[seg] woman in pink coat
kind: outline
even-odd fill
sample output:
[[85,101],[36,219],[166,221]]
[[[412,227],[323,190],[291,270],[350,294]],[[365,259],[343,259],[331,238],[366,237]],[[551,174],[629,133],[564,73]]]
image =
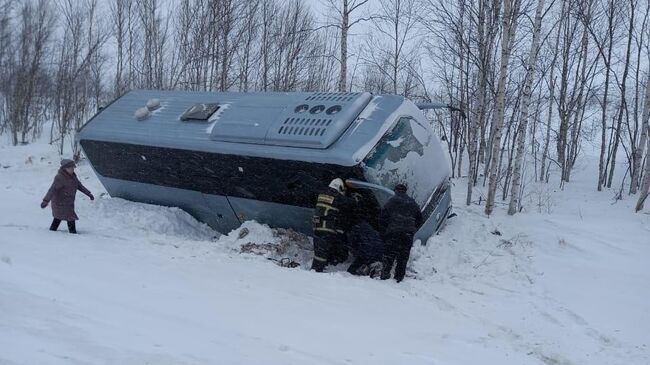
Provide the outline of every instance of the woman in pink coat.
[[66,159],[61,160],[61,166],[41,204],[41,208],[46,208],[50,201],[52,202],[52,213],[54,218],[49,230],[56,231],[59,225],[63,220],[67,221],[68,229],[70,233],[76,234],[76,228],[75,221],[79,219],[75,212],[74,205],[77,189],[94,201],[94,197],[88,189],[84,187],[77,177],[74,171],[76,166],[73,160]]

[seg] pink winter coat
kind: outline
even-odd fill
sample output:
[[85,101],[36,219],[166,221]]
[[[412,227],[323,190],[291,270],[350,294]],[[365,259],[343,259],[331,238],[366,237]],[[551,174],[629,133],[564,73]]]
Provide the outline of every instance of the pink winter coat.
[[62,167],[56,175],[52,184],[43,200],[45,202],[53,202],[51,203],[53,217],[60,220],[71,221],[78,220],[74,207],[76,192],[78,190],[90,197],[92,197],[91,192],[83,186],[74,173],[70,176]]

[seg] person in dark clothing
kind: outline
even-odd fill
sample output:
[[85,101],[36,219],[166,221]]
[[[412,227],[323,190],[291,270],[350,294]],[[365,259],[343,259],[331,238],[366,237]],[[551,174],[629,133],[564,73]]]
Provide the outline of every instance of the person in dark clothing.
[[74,172],[76,166],[73,160],[65,159],[61,160],[61,166],[50,188],[40,204],[41,208],[45,208],[52,200],[52,208],[53,220],[50,226],[50,230],[56,231],[63,220],[67,221],[68,229],[69,233],[77,234],[75,221],[79,219],[75,212],[74,203],[77,189],[94,201],[94,196],[79,180]]
[[348,251],[346,245],[345,232],[349,224],[349,217],[351,206],[349,199],[346,195],[346,190],[345,185],[342,179],[338,178],[332,181],[326,190],[319,194],[314,212],[313,220],[314,238],[314,255],[312,263],[312,269],[318,272],[322,272],[327,264],[337,264],[346,260],[348,256]]
[[396,263],[395,274],[395,278],[397,282],[401,282],[405,276],[407,263],[410,255],[410,251],[413,243],[413,236],[421,225],[423,220],[421,211],[417,203],[411,197],[407,196],[407,186],[404,184],[397,184],[394,190],[395,194],[386,204],[383,208],[380,215],[380,224],[385,242],[385,247],[383,259],[383,267],[381,277],[382,280],[389,279],[393,265]]
[[383,255],[384,244],[379,234],[367,221],[363,220],[351,228],[347,235],[351,251],[354,256],[354,260],[348,269],[348,273],[355,275],[363,275],[372,274],[370,267],[374,262],[381,262]]

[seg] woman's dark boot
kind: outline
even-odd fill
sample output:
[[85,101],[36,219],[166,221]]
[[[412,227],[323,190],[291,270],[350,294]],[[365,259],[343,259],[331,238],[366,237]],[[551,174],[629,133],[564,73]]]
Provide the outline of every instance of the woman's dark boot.
[[67,221],[68,229],[69,233],[76,234],[77,234],[75,221]]
[[61,222],[61,220],[54,218],[49,229],[49,230],[53,231],[57,231],[58,228]]

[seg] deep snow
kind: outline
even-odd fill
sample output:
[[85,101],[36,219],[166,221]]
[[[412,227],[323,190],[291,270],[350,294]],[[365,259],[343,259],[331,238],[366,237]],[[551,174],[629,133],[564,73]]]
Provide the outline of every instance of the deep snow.
[[[86,186],[99,198],[92,202],[78,194],[79,236],[47,231],[51,212],[38,206],[56,171],[59,159],[51,146],[40,144],[16,147],[0,146],[0,364],[533,364],[650,364],[650,266],[650,214],[632,214],[633,197],[614,202],[615,191],[594,192],[592,164],[579,167],[574,180],[562,191],[546,185],[527,187],[528,211],[509,218],[501,206],[491,218],[484,217],[481,206],[463,207],[464,179],[455,180],[456,214],[441,234],[412,250],[409,278],[400,284],[350,276],[343,265],[324,274],[279,267],[263,256],[239,253],[242,243],[277,244],[287,239],[267,227],[247,221],[248,234],[241,239],[239,230],[222,237],[180,210],[134,203],[107,197],[86,162],[76,171]],[[280,253],[303,263],[309,260],[304,247]]]

